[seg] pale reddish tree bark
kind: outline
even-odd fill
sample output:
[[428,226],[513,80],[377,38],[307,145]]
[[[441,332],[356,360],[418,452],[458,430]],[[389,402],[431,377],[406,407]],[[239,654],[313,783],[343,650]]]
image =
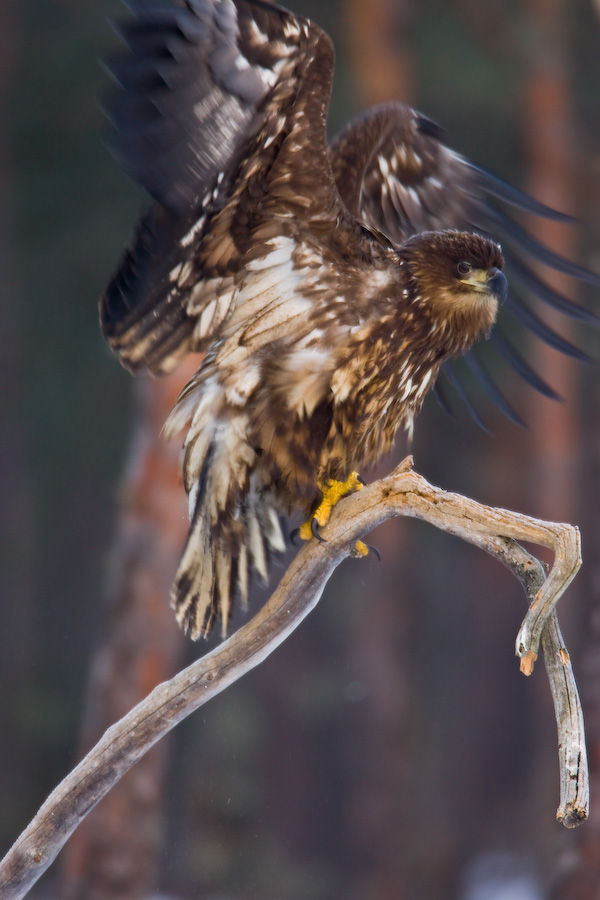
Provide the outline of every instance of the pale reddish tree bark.
[[[527,88],[524,94],[523,125],[529,172],[528,187],[532,194],[552,207],[574,214],[575,175],[580,159],[570,79],[573,68],[565,36],[568,32],[571,8],[564,0],[527,0],[530,33],[535,36],[535,52],[530,53],[530,67]],[[536,398],[528,415],[532,423],[530,468],[532,489],[531,505],[533,514],[583,524],[590,473],[585,471],[587,429],[583,428],[581,401],[581,366],[545,345],[537,344],[534,365],[544,372],[566,401],[563,405]],[[574,834],[559,836],[564,852],[558,856],[551,893],[556,900],[598,900],[600,880],[600,808],[592,802],[589,821]],[[598,668],[595,663],[584,668],[582,693],[588,728],[591,792],[596,797],[600,790],[598,766],[600,747],[598,680]],[[536,220],[534,233],[545,244],[570,259],[576,259],[578,231],[555,222]],[[560,333],[577,343],[577,329],[565,317],[545,308],[543,318]],[[542,272],[555,289],[576,300],[577,283],[558,272]],[[582,619],[580,612],[584,597],[579,584],[563,609],[567,625]],[[592,626],[592,642],[588,646],[588,663],[598,656],[597,635]]]
[[[527,8],[531,32],[535,37],[535,48],[528,54],[529,68],[522,115],[528,173],[528,187],[531,194],[555,209],[573,213],[573,175],[577,152],[577,133],[572,112],[565,33],[569,7],[561,0],[528,0]],[[534,396],[530,413],[532,424],[532,471],[536,493],[536,513],[550,518],[575,519],[577,515],[577,477],[581,444],[577,398],[579,366],[542,342],[536,342],[534,363],[545,373],[567,402],[559,404]],[[532,230],[538,239],[562,255],[572,259],[577,257],[576,229],[557,222],[535,219]],[[542,318],[563,335],[576,339],[569,319],[544,305]],[[542,271],[541,275],[549,280],[555,289],[573,298],[577,287],[573,280],[552,270]]]
[[[167,442],[160,438],[160,431],[180,389],[199,361],[191,358],[173,374],[162,379],[141,378],[135,385],[136,406],[133,441],[123,482],[107,590],[110,611],[107,634],[92,663],[81,749],[86,752],[104,731],[160,683],[178,671],[185,644],[168,603],[169,590],[189,524],[179,470],[180,441]],[[162,796],[168,743],[161,742],[123,779],[85,820],[65,849],[60,896],[77,900],[134,900],[148,896],[154,884],[157,851],[161,837]]]
[[391,100],[401,99],[409,103],[413,92],[413,69],[408,38],[412,9],[411,0],[372,0],[368,3],[357,0],[347,0],[346,11],[348,26],[348,50],[361,104],[370,105]]

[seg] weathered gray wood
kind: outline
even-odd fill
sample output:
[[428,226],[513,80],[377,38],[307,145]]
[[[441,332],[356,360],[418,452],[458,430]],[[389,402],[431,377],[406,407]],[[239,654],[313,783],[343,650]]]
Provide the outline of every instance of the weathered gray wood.
[[[53,860],[81,820],[140,757],[177,723],[266,658],[293,631],[317,603],[332,572],[349,553],[357,539],[377,525],[393,516],[404,515],[420,518],[488,551],[511,569],[523,585],[531,605],[519,634],[517,652],[528,675],[537,654],[540,634],[557,717],[561,794],[557,816],[567,827],[587,818],[588,782],[582,714],[569,658],[557,625],[554,606],[581,564],[578,531],[572,526],[549,523],[504,510],[490,508],[456,494],[447,493],[432,486],[413,471],[410,457],[386,478],[359,491],[335,508],[331,523],[322,531],[327,543],[309,542],[296,556],[273,595],[256,616],[221,645],[160,686],[111,728],[75,769],[59,784],[0,864],[0,897],[5,900],[22,898]],[[522,539],[551,548],[555,554],[554,566],[547,578],[542,565],[515,542]]]

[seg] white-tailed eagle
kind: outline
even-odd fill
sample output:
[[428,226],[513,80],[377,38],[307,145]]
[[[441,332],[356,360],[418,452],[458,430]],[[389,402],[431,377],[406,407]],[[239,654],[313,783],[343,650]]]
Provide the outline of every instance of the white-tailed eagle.
[[[563,218],[470,163],[445,145],[440,129],[425,116],[398,102],[374,108],[355,120],[328,146],[326,124],[334,61],[333,43],[316,24],[277,7],[251,0],[187,0],[155,6],[132,3],[134,18],[119,27],[129,51],[110,65],[118,85],[107,107],[116,129],[111,145],[126,170],[153,198],[101,302],[102,330],[124,365],[133,372],[167,373],[188,351],[205,352],[203,362],[179,398],[166,428],[170,435],[186,427],[183,468],[192,525],[171,595],[178,619],[193,638],[208,633],[218,615],[225,630],[235,595],[245,601],[252,570],[266,578],[269,555],[284,550],[281,515],[300,508],[309,518],[300,535],[317,533],[335,499],[360,485],[356,470],[390,450],[398,428],[409,429],[442,365],[490,334],[507,291],[498,239],[506,245],[507,266],[517,282],[563,312],[584,318],[590,315],[539,280],[527,262],[537,258],[579,279],[599,279],[552,253],[512,221],[502,207],[516,206],[545,217]],[[564,351],[576,351],[512,292],[505,305],[540,337]],[[550,390],[497,328],[492,329],[497,348],[526,380],[547,394]],[[496,400],[510,413],[510,408],[476,357],[472,363]]]

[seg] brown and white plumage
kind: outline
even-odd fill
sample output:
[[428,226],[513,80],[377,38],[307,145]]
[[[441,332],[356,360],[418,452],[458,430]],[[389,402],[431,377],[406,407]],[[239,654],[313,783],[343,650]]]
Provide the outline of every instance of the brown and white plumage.
[[[252,569],[266,578],[269,556],[285,547],[279,516],[297,507],[309,515],[329,478],[344,480],[352,470],[389,450],[399,427],[409,428],[442,364],[490,332],[505,288],[499,247],[487,237],[468,233],[472,227],[510,239],[512,225],[486,203],[487,192],[549,216],[550,212],[485,174],[442,144],[439,128],[401,103],[380,107],[355,122],[328,148],[324,131],[334,66],[331,40],[315,25],[274,6],[248,0],[187,0],[181,5],[136,9],[137,18],[120,29],[131,51],[111,67],[120,86],[109,107],[118,132],[112,144],[125,167],[154,197],[101,303],[102,329],[124,364],[133,371],[169,372],[187,351],[207,351],[203,363],[181,395],[167,425],[168,435],[186,427],[183,469],[192,525],[172,594],[178,618],[194,638],[209,631],[218,613],[225,628],[235,594],[245,599]],[[526,250],[540,253],[532,238]],[[556,269],[572,265],[554,258]],[[570,274],[588,276],[572,266]]]

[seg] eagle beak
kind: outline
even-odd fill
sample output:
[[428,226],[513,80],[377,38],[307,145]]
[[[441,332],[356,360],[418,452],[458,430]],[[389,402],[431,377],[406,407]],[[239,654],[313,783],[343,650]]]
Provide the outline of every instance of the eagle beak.
[[487,271],[486,286],[486,290],[490,293],[496,296],[501,304],[505,302],[508,292],[508,282],[503,272],[495,267],[493,267]]
[[487,293],[496,297],[500,303],[504,303],[506,299],[508,291],[508,285],[506,277],[501,270],[496,267],[493,267],[487,270],[476,269],[471,272],[468,278],[464,279],[463,283],[468,285],[478,291]]

